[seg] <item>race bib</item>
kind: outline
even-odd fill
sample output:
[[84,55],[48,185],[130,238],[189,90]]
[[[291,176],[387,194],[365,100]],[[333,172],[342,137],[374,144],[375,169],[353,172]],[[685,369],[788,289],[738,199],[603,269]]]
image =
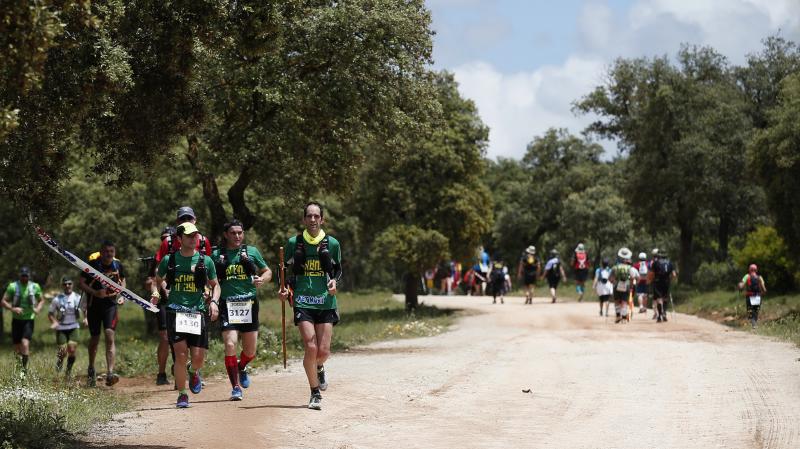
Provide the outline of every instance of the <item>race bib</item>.
[[252,301],[242,301],[240,302],[227,302],[228,320],[229,324],[248,324],[252,323]]
[[749,296],[750,303],[752,306],[756,306],[760,305],[761,301],[761,299],[760,295]]
[[628,290],[628,281],[620,281],[617,285],[616,289],[618,290],[616,291],[624,292]]
[[197,335],[201,335],[202,317],[200,313],[191,313],[177,312],[176,314],[175,329],[176,333],[187,333]]

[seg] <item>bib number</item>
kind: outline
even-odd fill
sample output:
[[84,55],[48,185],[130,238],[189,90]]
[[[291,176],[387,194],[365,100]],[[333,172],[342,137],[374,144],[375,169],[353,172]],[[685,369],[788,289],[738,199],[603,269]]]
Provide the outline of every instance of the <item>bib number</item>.
[[620,281],[617,285],[616,291],[624,292],[628,290],[628,281]]
[[761,299],[760,295],[749,296],[750,304],[753,306],[759,306],[761,303]]
[[176,333],[187,333],[197,335],[201,335],[202,318],[200,313],[190,313],[178,312],[176,314],[175,329]]
[[248,324],[252,323],[252,301],[244,301],[240,302],[226,302],[228,313],[228,322],[231,324]]

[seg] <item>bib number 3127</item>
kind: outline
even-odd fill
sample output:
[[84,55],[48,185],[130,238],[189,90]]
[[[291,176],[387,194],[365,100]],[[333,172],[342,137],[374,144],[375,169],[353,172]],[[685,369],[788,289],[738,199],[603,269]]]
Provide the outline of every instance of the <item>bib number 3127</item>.
[[202,318],[200,313],[186,313],[178,312],[176,314],[175,329],[176,333],[187,333],[197,335],[201,335]]
[[248,324],[252,323],[252,301],[243,301],[241,302],[227,302],[228,318],[228,322],[231,324]]

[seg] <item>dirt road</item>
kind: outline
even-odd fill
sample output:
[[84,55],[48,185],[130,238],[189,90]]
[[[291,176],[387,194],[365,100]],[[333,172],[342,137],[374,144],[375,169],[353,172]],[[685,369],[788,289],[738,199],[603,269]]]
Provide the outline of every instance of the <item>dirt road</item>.
[[448,297],[424,297],[425,302],[447,307],[473,308],[483,313],[461,319],[451,331],[436,337],[386,342],[334,355],[326,365],[331,387],[324,393],[323,411],[307,410],[308,390],[300,361],[292,361],[288,369],[256,375],[242,402],[228,402],[229,386],[227,379],[208,380],[208,385],[187,410],[174,409],[175,393],[169,389],[155,394],[138,411],[121,416],[92,439],[105,447],[378,448],[800,448],[800,350],[791,345],[728,329],[711,322],[683,315],[665,324],[657,324],[644,315],[636,315],[631,324],[615,325],[598,316],[597,303],[551,303],[541,298],[526,307],[521,298],[509,298],[504,305],[490,305],[486,298]]

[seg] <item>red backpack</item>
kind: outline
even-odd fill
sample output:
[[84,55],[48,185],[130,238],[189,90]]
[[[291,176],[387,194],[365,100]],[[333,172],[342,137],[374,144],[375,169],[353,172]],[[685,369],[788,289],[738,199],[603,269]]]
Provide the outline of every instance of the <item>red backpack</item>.
[[586,253],[587,252],[576,252],[575,255],[575,261],[574,268],[577,269],[588,269],[588,257]]

